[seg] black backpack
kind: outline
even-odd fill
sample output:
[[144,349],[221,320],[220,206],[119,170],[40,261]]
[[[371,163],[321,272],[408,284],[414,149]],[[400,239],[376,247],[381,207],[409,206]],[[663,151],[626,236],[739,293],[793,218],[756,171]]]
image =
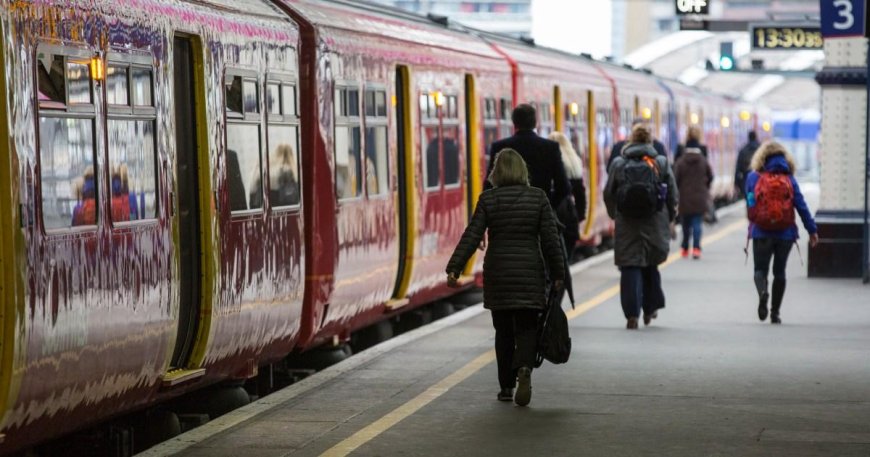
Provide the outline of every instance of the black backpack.
[[623,215],[631,218],[642,219],[653,216],[662,207],[659,190],[659,170],[655,159],[645,155],[641,157],[626,158],[626,163],[622,168],[621,177],[617,194],[617,210]]
[[557,290],[551,286],[547,307],[542,314],[539,321],[537,350],[535,368],[540,367],[545,359],[554,364],[562,364],[568,361],[571,351],[571,341],[567,317],[561,305],[565,293],[564,289]]

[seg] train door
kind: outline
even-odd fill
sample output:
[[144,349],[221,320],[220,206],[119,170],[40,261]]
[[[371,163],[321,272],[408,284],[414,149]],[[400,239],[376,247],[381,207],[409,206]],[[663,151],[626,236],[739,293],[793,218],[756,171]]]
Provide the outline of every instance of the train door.
[[[481,156],[487,156],[489,151],[481,149],[481,138],[479,109],[474,75],[467,74],[465,78],[465,117],[466,151],[466,195],[467,220],[470,221],[477,203],[480,194],[483,188],[481,170]],[[468,276],[473,274],[476,261],[478,256],[474,255],[468,262],[463,274]],[[506,111],[506,100],[502,99],[502,111]]]
[[399,224],[399,247],[398,270],[393,295],[393,300],[404,300],[407,296],[411,276],[412,264],[409,260],[413,256],[416,238],[415,185],[416,180],[413,156],[413,134],[411,118],[411,105],[410,76],[409,67],[399,65],[396,69],[395,82],[395,111],[397,139],[397,159],[398,193],[397,208]]
[[180,296],[177,337],[171,363],[172,368],[185,368],[189,367],[200,323],[202,297],[203,262],[201,206],[200,197],[201,193],[199,175],[200,142],[197,135],[201,127],[198,122],[199,115],[204,108],[196,95],[203,89],[199,85],[202,80],[196,77],[197,49],[198,39],[185,35],[175,35],[173,52],[176,149],[176,186],[178,233],[179,282]]

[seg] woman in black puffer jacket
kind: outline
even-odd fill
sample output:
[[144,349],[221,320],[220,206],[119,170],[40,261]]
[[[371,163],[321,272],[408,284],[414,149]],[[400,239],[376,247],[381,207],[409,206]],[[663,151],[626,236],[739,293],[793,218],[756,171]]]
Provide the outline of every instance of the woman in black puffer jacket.
[[448,284],[455,286],[457,278],[489,229],[489,242],[484,261],[484,307],[491,310],[496,334],[496,351],[500,385],[499,400],[511,401],[515,385],[518,389],[514,401],[523,407],[529,403],[531,395],[530,377],[535,358],[538,314],[547,304],[546,281],[547,269],[555,287],[561,288],[566,276],[563,253],[554,215],[546,195],[542,190],[529,186],[527,168],[521,156],[513,149],[503,149],[497,156],[489,179],[495,188],[482,193],[473,216],[447,266]]

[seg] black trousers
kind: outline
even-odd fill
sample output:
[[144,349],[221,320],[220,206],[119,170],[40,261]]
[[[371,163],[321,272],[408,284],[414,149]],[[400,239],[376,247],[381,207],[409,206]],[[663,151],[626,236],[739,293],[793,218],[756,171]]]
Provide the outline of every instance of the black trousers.
[[661,276],[657,266],[650,266],[646,267],[621,267],[620,293],[623,310],[626,318],[639,317],[641,310],[646,314],[651,314],[665,307],[665,298],[661,283]]
[[753,240],[753,251],[754,269],[757,275],[761,275],[766,279],[770,269],[771,257],[773,260],[773,277],[776,279],[786,279],[786,269],[788,257],[794,241],[771,238],[757,238]]
[[495,341],[495,347],[498,370],[499,384],[502,389],[514,388],[516,383],[517,370],[522,367],[533,368],[537,347],[537,328],[539,311],[532,309],[518,309],[514,310],[492,311],[493,326],[496,332]]

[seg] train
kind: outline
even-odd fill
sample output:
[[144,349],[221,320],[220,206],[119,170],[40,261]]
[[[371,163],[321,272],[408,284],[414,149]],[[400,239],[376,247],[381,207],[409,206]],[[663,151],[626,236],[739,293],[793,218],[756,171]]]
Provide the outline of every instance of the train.
[[[0,453],[11,453],[217,383],[255,378],[260,370],[293,354],[348,341],[356,331],[457,293],[446,286],[444,268],[484,185],[490,143],[513,132],[509,114],[517,103],[532,103],[539,112],[539,134],[565,131],[583,160],[589,198],[580,244],[598,247],[613,234],[601,197],[611,146],[627,135],[633,118],[648,119],[660,141],[673,152],[689,124],[702,127],[716,177],[715,194],[729,199],[735,156],[748,130],[770,131],[765,109],[616,64],[471,29],[437,16],[424,17],[355,0],[43,0],[1,2],[0,9],[0,144],[0,225],[0,271],[3,291],[0,319]],[[467,289],[480,282],[482,254],[467,265],[460,283]]]

